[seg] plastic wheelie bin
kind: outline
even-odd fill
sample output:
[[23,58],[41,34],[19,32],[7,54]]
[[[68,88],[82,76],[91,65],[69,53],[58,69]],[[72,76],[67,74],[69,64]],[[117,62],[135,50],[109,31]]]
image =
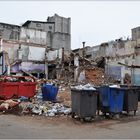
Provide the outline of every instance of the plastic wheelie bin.
[[110,102],[109,103],[110,99],[110,90],[109,86],[101,86],[99,89],[99,96],[100,108],[103,113],[105,113],[109,112]]
[[123,111],[123,104],[124,94],[124,90],[121,88],[117,88],[106,86],[101,86],[99,90],[100,95],[101,107],[102,105],[101,110],[101,111],[106,114],[107,113],[115,114],[120,113]]
[[134,115],[135,115],[138,108],[138,93],[139,91],[137,87],[133,86],[129,87],[125,85],[121,85],[121,87],[123,87],[125,92],[123,93],[125,93],[124,96],[124,102],[123,111],[126,111],[128,114],[130,111],[134,111]]
[[44,102],[45,100],[48,101],[56,101],[56,99],[58,91],[58,87],[55,86],[51,84],[45,84],[44,86],[43,84],[42,91],[42,95]]
[[72,117],[76,116],[76,115],[81,119],[86,120],[86,118],[90,118],[90,120],[95,117],[97,108],[97,94],[98,94],[97,90],[85,90],[71,89],[71,100],[72,104],[71,102],[72,112]]
[[109,111],[113,113],[121,113],[123,111],[123,107],[124,95],[124,89],[120,88],[110,88],[110,107]]
[[131,86],[137,89],[136,90],[138,94],[138,101],[140,101],[140,86]]

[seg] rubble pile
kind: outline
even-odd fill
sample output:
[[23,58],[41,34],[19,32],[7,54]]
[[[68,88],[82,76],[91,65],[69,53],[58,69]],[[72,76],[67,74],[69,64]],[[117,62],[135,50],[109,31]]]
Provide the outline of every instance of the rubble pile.
[[70,114],[71,110],[71,108],[68,108],[66,107],[62,104],[58,103],[54,103],[46,101],[41,103],[39,102],[37,103],[23,102],[20,103],[19,106],[22,110],[22,112],[20,113],[25,114],[30,114],[28,113],[33,114],[47,116],[51,116],[51,117],[53,116],[60,115],[64,114],[62,115],[66,115]]
[[62,91],[60,90],[58,95],[57,96],[58,100],[64,104],[62,105],[68,106],[66,107],[71,107],[71,92],[69,88],[70,87],[66,88],[64,89],[66,90]]
[[[64,105],[65,104],[59,103],[54,103],[50,101],[43,101],[42,97],[42,93],[40,93],[36,95],[31,99],[23,96],[18,99],[1,100],[0,103],[0,111],[2,111],[7,113],[8,112],[15,113],[15,107],[17,112],[18,109],[18,112],[17,114],[23,115],[28,114],[40,115],[54,117],[52,116],[63,115],[69,115],[71,112],[71,108]],[[17,107],[18,105],[18,108]]]
[[104,83],[105,80],[104,71],[102,68],[91,68],[89,69],[85,69],[85,76],[88,83],[92,83],[96,86],[98,86]]

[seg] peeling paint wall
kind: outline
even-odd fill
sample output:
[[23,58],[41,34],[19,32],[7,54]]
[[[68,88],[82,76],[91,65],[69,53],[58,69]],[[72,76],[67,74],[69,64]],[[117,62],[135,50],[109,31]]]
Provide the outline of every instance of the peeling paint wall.
[[0,23],[0,35],[1,35],[3,39],[10,40],[15,40],[13,41],[18,40],[19,40],[20,30],[20,26],[13,25],[2,23]]
[[58,50],[50,51],[46,53],[47,61],[53,61],[57,59],[62,60],[62,56],[63,50],[61,49]]
[[20,41],[31,43],[33,43],[37,44],[46,45],[47,43],[46,39],[47,35],[48,34],[44,31],[42,31],[34,29],[30,29],[24,28],[22,26],[20,34]]
[[32,62],[21,62],[23,63],[15,64],[15,65],[11,67],[11,71],[12,73],[16,73],[20,71],[21,70],[31,73],[44,73],[45,69],[45,64],[43,64]]
[[34,61],[44,61],[45,57],[45,48],[41,47],[37,47],[25,45],[21,45],[20,54],[22,50],[22,60],[25,61],[29,61],[27,60]]
[[69,34],[71,34],[71,28],[70,30],[71,24],[71,19],[69,18],[62,17],[56,14],[54,16],[50,17],[48,17],[47,22],[55,22],[55,31],[54,32],[64,33]]
[[[95,60],[97,58],[101,57],[105,57],[106,59],[106,63],[105,72],[107,75],[112,77],[112,76],[116,79],[120,79],[122,82],[123,84],[123,80],[124,78],[126,73],[127,73],[132,76],[133,76],[132,71],[132,69],[125,66],[119,65],[118,62],[120,62],[127,65],[131,65],[134,64],[135,59],[134,57],[135,53],[135,49],[136,43],[139,44],[140,44],[140,40],[136,41],[126,40],[120,40],[119,38],[119,40],[107,42],[108,43],[102,43],[101,45],[95,46],[89,49],[87,53],[88,54],[92,54],[92,59]],[[140,57],[137,59],[140,60]],[[140,73],[140,69],[139,72],[137,73]]]
[[[136,68],[135,67],[134,71],[133,75],[134,73],[133,78],[134,76],[133,81],[135,85],[140,85],[140,68]],[[135,56],[135,65],[136,65],[140,66],[140,48],[138,47],[136,48],[135,49],[135,53],[136,51]]]
[[38,63],[38,64],[34,62],[22,62],[19,68],[21,71],[21,69],[28,72],[33,73],[44,73],[45,69],[45,64],[42,64]]
[[[127,65],[132,65],[133,61],[134,61],[133,56],[128,56],[130,57],[124,57],[114,58],[108,59],[106,63],[106,67],[105,71],[107,75],[109,75],[113,76],[116,80],[119,79],[120,79],[123,84],[123,80],[124,78],[126,73],[128,73],[130,76],[132,73],[132,69],[125,66],[123,66],[117,63],[120,62]],[[109,72],[108,70],[109,68]]]
[[131,31],[132,35],[132,40],[135,40],[140,39],[140,27],[135,27],[137,28],[133,28]]
[[31,29],[36,29],[41,30],[47,32],[54,32],[54,23],[49,23],[45,22],[43,23],[39,22],[41,23],[37,22],[31,22],[30,25],[29,23],[27,27]]
[[69,34],[61,33],[54,33],[52,39],[52,48],[57,49],[64,48],[64,50],[66,50],[70,51],[71,49],[71,38]]
[[4,42],[3,43],[3,50],[7,52],[9,56],[10,62],[11,63],[13,63],[17,58],[17,53],[18,55],[17,49],[19,48],[19,44],[18,43]]

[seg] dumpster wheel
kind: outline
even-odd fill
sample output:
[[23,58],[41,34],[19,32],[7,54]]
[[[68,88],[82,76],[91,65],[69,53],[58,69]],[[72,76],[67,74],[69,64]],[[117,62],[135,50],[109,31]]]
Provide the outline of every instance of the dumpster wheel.
[[72,119],[73,118],[75,118],[75,113],[73,111],[71,114]]
[[119,119],[120,118],[120,114],[118,112],[117,114],[113,113],[109,113],[109,117],[112,119]]
[[136,111],[138,110],[134,110],[134,116],[136,116]]
[[80,121],[85,122],[92,122],[94,118],[95,117],[85,117],[80,119],[82,120]]

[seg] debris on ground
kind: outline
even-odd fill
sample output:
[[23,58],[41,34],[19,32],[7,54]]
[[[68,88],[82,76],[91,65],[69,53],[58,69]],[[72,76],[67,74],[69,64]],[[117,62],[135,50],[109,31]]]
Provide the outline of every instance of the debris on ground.
[[18,105],[19,103],[19,101],[18,100],[14,100],[13,98],[13,100],[11,99],[7,100],[1,100],[0,109],[0,111],[4,111],[12,108]]
[[36,95],[35,94],[34,98],[30,99],[26,97],[22,96],[18,99],[1,100],[0,109],[0,111],[5,111],[5,112],[12,109],[12,107],[14,111],[14,107],[18,105],[20,113],[20,114],[24,115],[22,114],[33,114],[46,116],[50,116],[52,117],[58,115],[67,115],[71,113],[71,108],[66,106],[61,103],[54,103],[50,101],[43,101],[42,98],[42,93],[40,93]]

